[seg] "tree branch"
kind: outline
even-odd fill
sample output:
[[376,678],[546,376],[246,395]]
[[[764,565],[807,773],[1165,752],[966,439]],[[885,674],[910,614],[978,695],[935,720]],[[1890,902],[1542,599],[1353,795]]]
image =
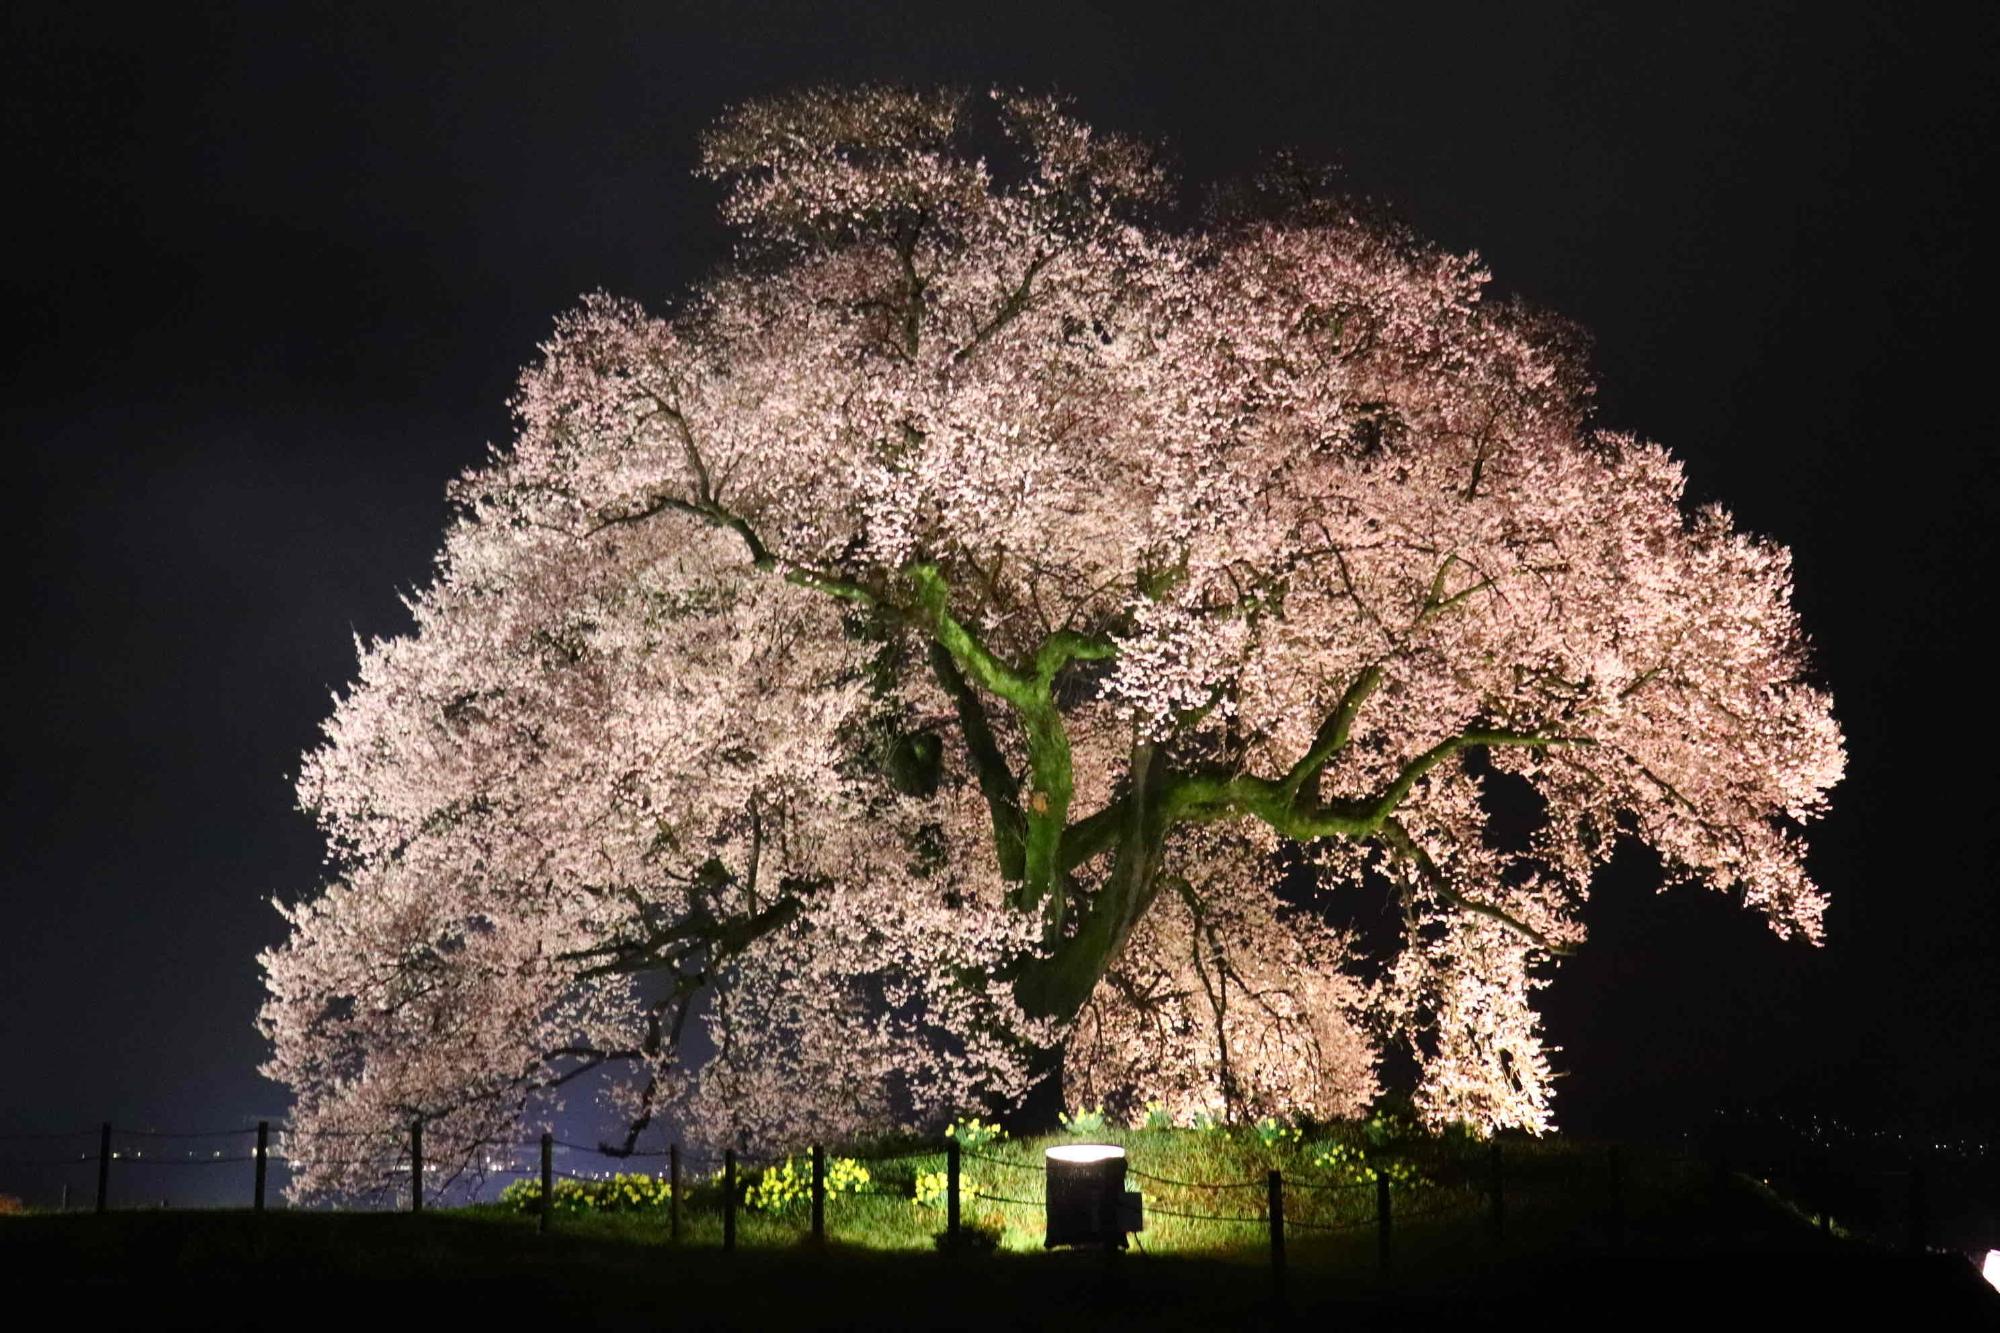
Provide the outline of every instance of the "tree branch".
[[[795,921],[803,908],[803,900],[789,893],[774,901],[769,907],[746,916],[718,920],[704,909],[637,940],[621,940],[588,949],[556,955],[560,962],[582,962],[601,957],[609,960],[584,969],[579,976],[589,977],[646,972],[677,961],[695,948],[707,946],[714,950],[713,957],[720,958],[739,954],[760,938]],[[689,947],[671,958],[668,952],[675,944]]]
[[1445,760],[1472,748],[1508,746],[1534,747],[1594,744],[1590,738],[1476,728],[1446,740],[1408,761],[1394,779],[1375,795],[1360,800],[1301,801],[1286,782],[1245,774],[1181,774],[1172,781],[1174,812],[1197,818],[1212,818],[1232,813],[1252,814],[1284,835],[1302,841],[1331,836],[1373,838],[1419,781]]
[[1100,809],[1070,825],[1064,832],[1061,848],[1060,864],[1066,874],[1072,872],[1115,844],[1124,826],[1129,807],[1129,793],[1112,800]]
[[1039,668],[1044,662],[1059,663],[1084,642],[1083,636],[1066,636],[1054,651],[1046,645],[1038,654],[1035,674],[1022,673],[993,654],[950,610],[948,586],[935,564],[913,564],[907,571],[927,628],[970,681],[1012,705],[1023,728],[1028,751],[1030,790],[1019,803],[1025,819],[1023,872],[1014,905],[1022,909],[1043,908],[1045,936],[1058,938],[1066,906],[1058,854],[1073,791],[1072,759],[1066,727],[1052,696],[1052,673],[1044,677]]
[[1083,823],[1093,825],[1092,838],[1103,836],[1116,852],[1102,886],[1091,898],[1072,932],[1052,937],[1047,955],[1031,960],[1016,983],[1016,994],[1029,1014],[1069,1017],[1081,1009],[1107,967],[1118,957],[1131,932],[1162,886],[1158,868],[1173,815],[1163,798],[1168,793],[1166,765],[1149,744],[1136,745],[1130,768],[1131,782],[1125,795]]
[[1359,673],[1349,684],[1332,713],[1324,720],[1307,752],[1290,769],[1282,783],[1295,801],[1319,775],[1325,765],[1347,742],[1354,720],[1367,697],[1380,685],[1384,673],[1378,665],[1371,665]]
[[905,286],[903,317],[904,354],[913,361],[919,348],[926,282],[916,270],[914,258],[917,243],[925,220],[920,216],[897,236],[896,251],[903,271]]
[[1434,892],[1459,909],[1495,921],[1539,947],[1558,956],[1571,956],[1573,948],[1560,944],[1500,908],[1465,896],[1453,888],[1441,870],[1398,820],[1390,818],[1385,820],[1375,840],[1409,860],[1417,869]]
[[1104,637],[1063,630],[1049,635],[1037,649],[1033,668],[1034,676],[1046,685],[1052,684],[1055,676],[1073,661],[1106,661],[1116,656],[1116,644]]
[[930,646],[930,658],[934,673],[954,704],[970,758],[991,816],[1000,871],[1003,879],[1018,883],[1024,875],[1025,822],[1022,814],[1018,781],[994,737],[982,701],[966,681],[949,649],[934,640]]
[[1031,297],[1033,280],[1054,256],[1054,252],[1050,251],[1039,255],[1031,262],[1018,285],[1007,297],[996,314],[976,332],[969,341],[954,352],[951,359],[954,364],[959,364],[970,358],[979,348],[1008,325],[1025,310]]
[[754,568],[781,573],[788,581],[854,603],[900,615],[902,611],[863,583],[774,554],[747,520],[716,502],[690,501],[669,493],[648,499],[638,510],[604,517],[582,534],[586,540],[614,526],[638,523],[669,511],[682,513],[736,533],[743,542]]

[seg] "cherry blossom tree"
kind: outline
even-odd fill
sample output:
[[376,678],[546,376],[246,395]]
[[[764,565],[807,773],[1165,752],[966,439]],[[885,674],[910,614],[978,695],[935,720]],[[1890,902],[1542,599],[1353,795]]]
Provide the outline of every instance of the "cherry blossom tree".
[[[1735,892],[1779,934],[1818,941],[1823,898],[1804,869],[1802,832],[1843,770],[1843,744],[1792,608],[1789,553],[1683,501],[1683,470],[1661,447],[1596,427],[1577,339],[1560,322],[1487,295],[1484,269],[1315,192],[1248,191],[1192,220],[1146,145],[1083,125],[1060,99],[872,89],[812,91],[739,107],[711,131],[703,160],[742,239],[735,262],[664,316],[601,294],[564,317],[520,382],[517,438],[454,484],[457,514],[407,635],[370,643],[298,785],[329,839],[333,882],[285,911],[291,936],[265,957],[270,1074],[295,1090],[299,1128],[367,1136],[422,1113],[457,1145],[507,1133],[574,1083],[610,1097],[626,1147],[662,1109],[708,1141],[767,1143],[929,1121],[959,1108],[1013,1105],[1058,1075],[1073,1102],[1163,1103],[1176,1114],[1353,1113],[1372,1099],[1383,1041],[1412,1044],[1427,1119],[1540,1130],[1550,1123],[1550,1067],[1531,1000],[1570,950],[1593,875],[1625,837],[1655,848],[1671,878]],[[1398,905],[1397,945],[1371,957],[1328,910],[1367,893]],[[356,1185],[333,1161],[306,1174],[308,1189]]]

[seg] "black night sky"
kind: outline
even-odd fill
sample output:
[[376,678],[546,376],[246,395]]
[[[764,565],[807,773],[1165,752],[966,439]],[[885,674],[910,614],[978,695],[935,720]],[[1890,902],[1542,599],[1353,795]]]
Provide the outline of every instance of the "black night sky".
[[15,551],[5,632],[4,823],[0,877],[0,1131],[128,1125],[219,1126],[283,1114],[285,1095],[259,1077],[257,952],[280,935],[268,897],[305,894],[322,873],[316,832],[293,808],[289,776],[353,665],[353,639],[402,627],[398,593],[424,582],[446,515],[444,483],[507,435],[510,382],[560,309],[596,286],[663,306],[727,253],[710,186],[690,179],[697,132],[728,102],[809,82],[870,80],[1059,86],[1096,122],[1165,138],[1192,179],[1241,171],[1282,145],[1343,162],[1351,189],[1384,199],[1427,234],[1488,256],[1502,286],[1578,319],[1596,335],[1603,421],[1663,440],[1689,463],[1695,490],[1796,551],[1800,602],[1851,743],[1851,772],[1815,842],[1815,867],[1834,897],[1826,950],[1784,944],[1721,896],[1654,894],[1643,857],[1621,860],[1590,910],[1594,939],[1549,993],[1567,1126],[1611,1133],[1687,1125],[1728,1097],[1992,1129],[2000,1099],[2000,923],[1992,756],[1996,285],[1977,199],[1994,197],[2000,23],[1949,6],[1790,4],[1688,6],[1230,4],[1195,22],[1078,1],[1028,5],[8,5],[4,39],[7,359],[4,524]]

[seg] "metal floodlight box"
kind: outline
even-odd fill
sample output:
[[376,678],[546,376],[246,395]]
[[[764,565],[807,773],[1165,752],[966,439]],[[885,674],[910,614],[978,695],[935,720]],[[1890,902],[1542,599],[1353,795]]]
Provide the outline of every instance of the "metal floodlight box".
[[1118,1223],[1119,1231],[1128,1234],[1145,1230],[1142,1195],[1139,1191],[1125,1190],[1122,1195]]
[[1138,1195],[1125,1190],[1126,1156],[1122,1147],[1104,1144],[1072,1144],[1045,1150],[1046,1189],[1045,1246],[1086,1245],[1126,1246],[1126,1232],[1140,1228]]

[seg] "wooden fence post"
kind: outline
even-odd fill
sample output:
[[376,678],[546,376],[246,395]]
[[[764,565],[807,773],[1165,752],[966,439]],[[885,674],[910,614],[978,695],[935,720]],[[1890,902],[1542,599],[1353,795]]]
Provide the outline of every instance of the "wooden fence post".
[[551,1132],[544,1131],[540,1138],[540,1167],[541,1189],[538,1229],[541,1234],[546,1234],[551,1227],[553,1208],[553,1137]]
[[1387,1174],[1377,1174],[1378,1262],[1380,1271],[1385,1274],[1391,1270],[1392,1262],[1391,1240],[1392,1228],[1390,1182]]
[[1505,1206],[1502,1144],[1496,1135],[1490,1146],[1491,1227],[1494,1241],[1503,1241],[1505,1233]]
[[108,1211],[108,1195],[109,1165],[111,1154],[112,1128],[110,1122],[105,1122],[101,1125],[96,1200],[96,1213],[102,1214]]
[[1928,1226],[1926,1180],[1922,1166],[1912,1162],[1909,1175],[1908,1222],[1907,1244],[1911,1253],[1921,1254],[1926,1251],[1928,1239]]
[[947,1247],[955,1252],[960,1240],[961,1208],[961,1148],[956,1136],[946,1141],[948,1178]]
[[725,1252],[734,1252],[736,1236],[736,1159],[734,1148],[725,1149],[725,1185],[723,1247]]
[[1718,1136],[1717,1142],[1713,1145],[1711,1157],[1711,1194],[1713,1206],[1720,1211],[1726,1204],[1728,1199],[1730,1176],[1729,1160]]
[[423,1118],[419,1115],[413,1119],[411,1128],[412,1214],[420,1214],[423,1210],[424,1199],[423,1168]]
[[1286,1271],[1284,1197],[1281,1171],[1273,1169],[1268,1174],[1268,1212],[1271,1260],[1275,1298],[1281,1306],[1285,1300]]
[[823,1245],[825,1241],[825,1158],[823,1146],[816,1144],[812,1148],[812,1176],[811,1223],[812,1239],[815,1245]]
[[681,1238],[681,1167],[679,1146],[676,1141],[669,1146],[670,1192],[670,1240],[677,1244]]
[[265,1211],[269,1126],[267,1121],[259,1121],[257,1129],[254,1176],[254,1211],[260,1214]]
[[1625,1237],[1625,1223],[1622,1184],[1621,1157],[1619,1148],[1614,1144],[1608,1149],[1607,1161],[1609,1196],[1609,1240],[1612,1248],[1623,1248]]

